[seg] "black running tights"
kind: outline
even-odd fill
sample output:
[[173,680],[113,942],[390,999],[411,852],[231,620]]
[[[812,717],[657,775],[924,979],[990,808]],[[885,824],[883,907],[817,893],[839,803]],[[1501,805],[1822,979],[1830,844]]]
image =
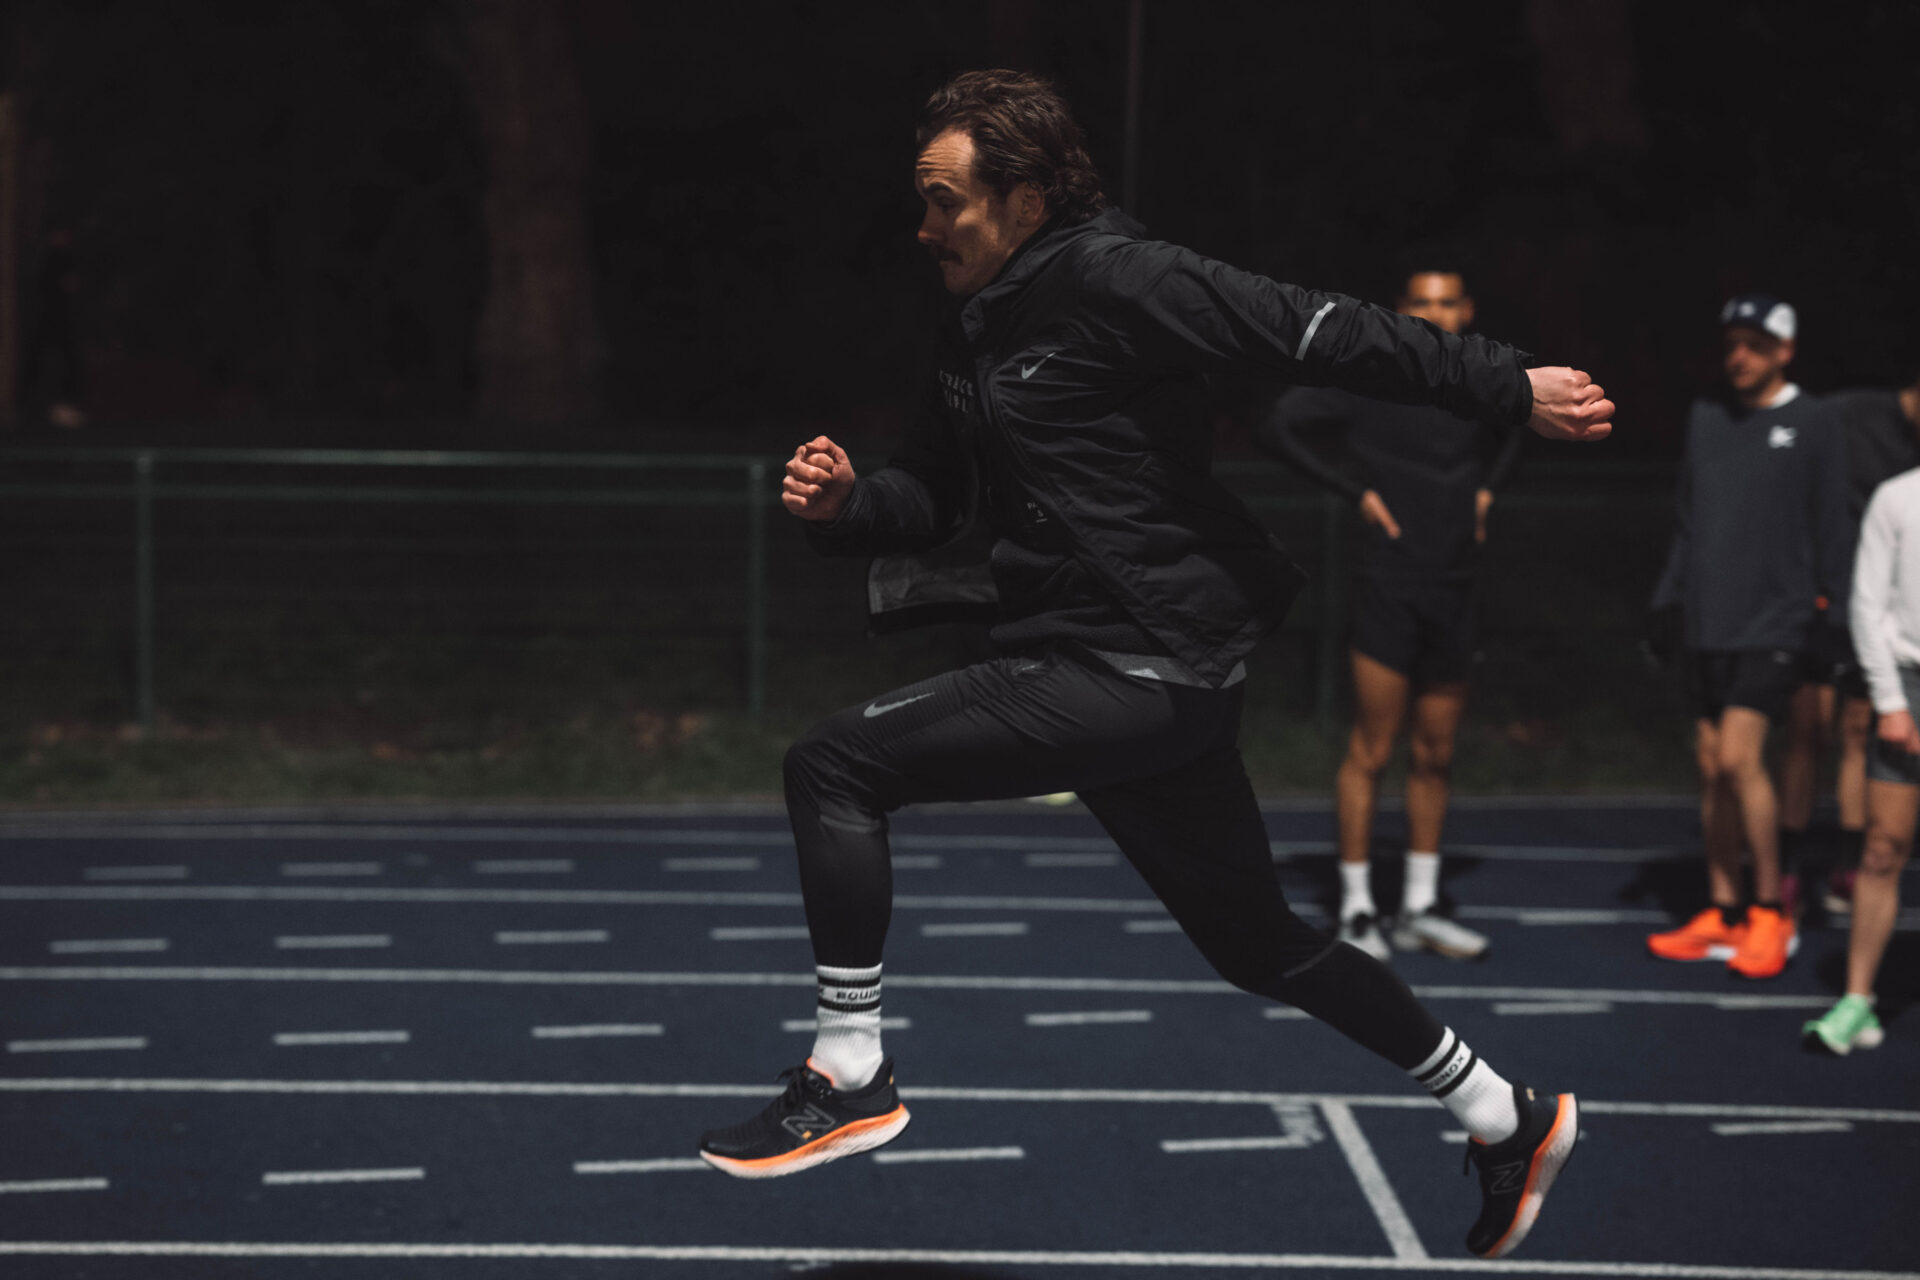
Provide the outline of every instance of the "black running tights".
[[910,803],[1000,799],[1076,791],[1207,960],[1235,987],[1297,1006],[1405,1070],[1418,1065],[1440,1043],[1442,1027],[1389,968],[1303,922],[1286,903],[1274,870],[1265,828],[1236,747],[1242,691],[1192,688],[1120,673],[1075,649],[1053,648],[1033,656],[1002,658],[950,672],[835,713],[798,741],[785,758],[785,794],[796,841],[806,912],[817,964],[854,968],[879,965],[890,917],[892,893],[887,814]]

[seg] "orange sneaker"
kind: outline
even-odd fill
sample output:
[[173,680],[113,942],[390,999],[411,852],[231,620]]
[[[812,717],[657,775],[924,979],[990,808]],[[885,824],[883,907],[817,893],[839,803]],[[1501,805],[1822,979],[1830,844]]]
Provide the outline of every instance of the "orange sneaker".
[[1792,920],[1780,911],[1754,906],[1749,908],[1744,938],[1739,942],[1729,963],[1730,970],[1738,975],[1755,979],[1771,978],[1782,972],[1788,960],[1798,949],[1798,935]]
[[1649,935],[1647,941],[1648,949],[1655,957],[1676,961],[1733,960],[1749,928],[1745,922],[1732,926],[1726,925],[1719,907],[1708,907],[1677,930]]

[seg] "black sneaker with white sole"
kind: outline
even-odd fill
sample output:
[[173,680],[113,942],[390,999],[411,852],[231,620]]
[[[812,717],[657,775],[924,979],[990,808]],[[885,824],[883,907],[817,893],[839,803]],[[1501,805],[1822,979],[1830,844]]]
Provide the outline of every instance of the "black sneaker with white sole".
[[755,1117],[739,1125],[707,1132],[700,1141],[700,1156],[729,1175],[746,1178],[769,1178],[795,1173],[833,1160],[877,1148],[894,1139],[906,1126],[911,1116],[897,1098],[891,1060],[882,1061],[873,1081],[861,1089],[845,1091],[834,1088],[827,1077],[806,1064],[780,1073],[788,1083],[784,1093]]
[[1506,1256],[1524,1240],[1536,1220],[1545,1196],[1573,1151],[1578,1132],[1578,1109],[1572,1093],[1537,1097],[1532,1089],[1516,1083],[1513,1090],[1521,1125],[1513,1136],[1492,1145],[1471,1138],[1467,1151],[1468,1163],[1478,1166],[1483,1200],[1482,1211],[1466,1237],[1467,1248],[1474,1254],[1488,1259]]

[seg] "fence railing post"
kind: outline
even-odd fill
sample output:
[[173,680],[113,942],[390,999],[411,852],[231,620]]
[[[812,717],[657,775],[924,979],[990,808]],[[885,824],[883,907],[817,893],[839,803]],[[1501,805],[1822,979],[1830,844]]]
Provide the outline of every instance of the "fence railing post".
[[766,677],[766,566],[765,525],[767,469],[763,461],[752,461],[746,468],[746,507],[748,542],[746,601],[747,710],[750,718],[757,722],[764,712]]
[[136,704],[138,719],[143,733],[152,734],[155,717],[154,666],[154,565],[153,510],[155,458],[153,450],[142,450],[135,456],[135,665]]

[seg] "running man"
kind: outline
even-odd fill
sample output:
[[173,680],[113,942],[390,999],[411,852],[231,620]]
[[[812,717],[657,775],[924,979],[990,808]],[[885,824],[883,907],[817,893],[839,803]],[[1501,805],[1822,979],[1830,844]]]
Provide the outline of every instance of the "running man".
[[[755,1118],[702,1137],[702,1156],[738,1177],[780,1176],[889,1142],[908,1123],[880,1037],[882,951],[892,908],[887,814],[906,804],[1076,791],[1209,961],[1237,987],[1300,1007],[1412,1074],[1461,1120],[1481,1176],[1483,1207],[1467,1238],[1473,1253],[1500,1257],[1525,1237],[1578,1132],[1575,1099],[1508,1082],[1427,1011],[1388,967],[1300,921],[1281,895],[1259,809],[1236,747],[1246,652],[1281,621],[1303,578],[1260,523],[1208,473],[1211,442],[1203,373],[1238,368],[1448,408],[1571,441],[1603,438],[1614,407],[1582,372],[1526,368],[1512,347],[1453,335],[1350,299],[1275,283],[1142,236],[1136,223],[1107,205],[1077,122],[1048,83],[1018,72],[963,73],[931,97],[919,127],[914,183],[926,209],[918,235],[959,304],[946,327],[924,408],[888,467],[857,478],[841,446],[822,435],[799,446],[786,468],[781,498],[823,553],[879,556],[868,580],[876,613],[997,600],[993,638],[1003,656],[874,697],[827,718],[787,753],[784,782],[818,977],[818,1032],[810,1058],[785,1073],[788,1089]],[[992,536],[990,561],[966,574],[962,556],[933,554],[976,515]]]
[[1872,1048],[1882,1043],[1883,1031],[1874,1011],[1874,984],[1899,911],[1899,877],[1911,851],[1920,801],[1920,735],[1912,708],[1920,702],[1920,470],[1909,471],[1879,486],[1866,510],[1855,560],[1850,618],[1853,637],[1878,716],[1867,766],[1865,842],[1854,890],[1845,993],[1829,1012],[1802,1027],[1807,1046],[1843,1056],[1855,1047]]
[[[1391,957],[1371,890],[1370,852],[1379,780],[1404,725],[1408,730],[1411,760],[1405,788],[1408,841],[1401,904],[1388,929],[1394,947],[1429,950],[1460,960],[1484,955],[1489,940],[1438,910],[1439,854],[1456,732],[1465,708],[1474,653],[1478,554],[1495,492],[1511,473],[1524,437],[1521,423],[1500,428],[1432,406],[1384,403],[1330,388],[1296,388],[1280,396],[1257,430],[1260,444],[1354,505],[1364,525],[1350,648],[1356,719],[1337,775],[1336,796],[1341,892],[1339,936],[1379,959]],[[1457,270],[1418,270],[1407,276],[1396,309],[1456,335],[1472,323],[1474,304]],[[1331,463],[1314,444],[1330,435],[1346,446],[1352,465]]]
[[[1795,351],[1796,316],[1791,306],[1768,295],[1734,297],[1722,309],[1723,365],[1731,396],[1697,399],[1690,410],[1679,484],[1677,524],[1665,570],[1651,600],[1656,615],[1678,609],[1684,619],[1686,696],[1696,720],[1696,752],[1702,787],[1701,815],[1710,905],[1678,929],[1648,936],[1648,948],[1658,958],[1683,961],[1724,960],[1736,975],[1758,979],[1779,975],[1799,944],[1795,925],[1782,909],[1776,794],[1763,757],[1768,727],[1786,717],[1816,621],[1817,598],[1846,602],[1851,536],[1846,510],[1846,462],[1840,426],[1828,406],[1803,394],[1785,375]],[[1742,886],[1741,836],[1753,857],[1753,901],[1748,904]]]

